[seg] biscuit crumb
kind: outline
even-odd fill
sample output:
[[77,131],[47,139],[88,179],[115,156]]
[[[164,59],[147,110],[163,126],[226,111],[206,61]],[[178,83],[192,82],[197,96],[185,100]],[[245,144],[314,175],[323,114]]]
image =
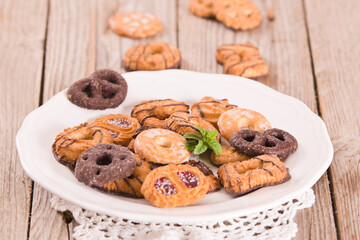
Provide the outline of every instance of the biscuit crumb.
[[274,21],[275,19],[275,15],[274,8],[273,7],[269,7],[267,11],[267,17],[269,21]]

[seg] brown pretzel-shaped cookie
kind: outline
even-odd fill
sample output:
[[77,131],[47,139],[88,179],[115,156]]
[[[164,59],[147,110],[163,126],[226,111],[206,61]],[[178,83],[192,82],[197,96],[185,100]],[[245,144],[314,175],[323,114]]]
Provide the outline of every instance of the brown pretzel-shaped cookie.
[[155,169],[148,174],[142,186],[141,191],[146,199],[150,201],[153,206],[168,208],[179,206],[185,206],[198,201],[205,196],[209,188],[209,184],[205,176],[198,168],[187,165],[175,165],[171,164],[166,166],[160,167]]
[[285,158],[292,153],[294,153],[298,147],[297,140],[289,133],[280,129],[273,128],[267,130],[262,133],[254,130],[246,129],[241,130],[234,134],[230,139],[230,145],[237,149],[240,152],[245,154],[249,156],[255,156],[263,154],[275,155],[280,158]]
[[98,70],[95,72],[88,78],[83,79],[76,82],[70,86],[67,92],[67,98],[74,104],[83,108],[92,109],[99,109],[114,108],[123,102],[127,94],[127,84],[124,78],[118,73],[114,71],[106,69]]
[[240,196],[265,186],[269,186],[279,184],[288,181],[290,178],[288,171],[283,162],[281,162],[279,158],[273,155],[261,155],[245,161],[239,162],[230,163],[222,165],[218,170],[218,175],[222,184],[227,192],[235,195],[236,196]]

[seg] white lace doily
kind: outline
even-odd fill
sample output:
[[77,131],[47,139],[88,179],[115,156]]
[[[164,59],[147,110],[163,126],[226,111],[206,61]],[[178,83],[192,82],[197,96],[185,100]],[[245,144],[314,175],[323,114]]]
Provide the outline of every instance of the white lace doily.
[[196,224],[171,224],[151,222],[140,222],[135,220],[127,219],[126,216],[120,217],[114,217],[96,213],[82,208],[55,196],[51,200],[52,207],[61,212],[70,211],[74,219],[79,225],[74,228],[73,238],[78,240],[87,239],[118,239],[133,240],[138,239],[145,240],[149,239],[170,240],[231,239],[280,239],[290,239],[296,235],[297,229],[297,225],[293,220],[297,210],[310,207],[315,201],[315,196],[311,188],[299,196],[275,208],[245,216],[229,219],[219,222],[205,222]]

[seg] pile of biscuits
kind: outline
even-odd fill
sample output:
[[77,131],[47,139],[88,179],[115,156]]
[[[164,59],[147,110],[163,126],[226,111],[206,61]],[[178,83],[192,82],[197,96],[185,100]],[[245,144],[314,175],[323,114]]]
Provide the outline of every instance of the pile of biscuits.
[[[229,27],[235,30],[250,30],[260,25],[262,17],[261,12],[257,6],[249,0],[189,0],[189,11],[198,16],[208,18],[215,18]],[[137,71],[141,70],[148,71],[160,70],[176,68],[180,68],[181,64],[181,54],[178,48],[172,44],[161,42],[149,42],[151,43],[137,45],[132,47],[125,52],[123,61],[123,65],[126,71]],[[217,62],[224,65],[223,73],[255,79],[265,76],[269,73],[269,68],[265,60],[261,57],[258,49],[253,45],[248,42],[243,44],[228,44],[222,45],[217,48],[216,58]],[[163,27],[161,21],[153,14],[141,12],[130,12],[126,13],[120,13],[109,19],[109,27],[116,33],[120,35],[132,38],[142,38],[151,37],[162,31]]]
[[[89,123],[84,123],[64,130],[56,136],[52,148],[56,160],[72,170],[78,180],[88,186],[104,192],[136,198],[145,198],[154,206],[167,208],[187,205],[197,202],[208,194],[224,187],[227,192],[235,196],[240,196],[265,186],[280,184],[290,179],[289,172],[282,160],[297,150],[297,141],[292,135],[280,129],[272,128],[268,120],[261,114],[253,110],[240,108],[232,104],[226,99],[219,100],[212,97],[204,97],[190,107],[185,102],[168,99],[142,101],[133,107],[130,116],[119,113],[100,117]],[[110,107],[116,107],[124,100],[127,90],[127,84],[123,77],[115,71],[105,69],[96,71],[90,77],[75,82],[68,90],[68,99],[80,107],[88,109],[103,109],[106,104]],[[203,131],[215,132],[214,141],[220,142],[223,151],[211,153],[210,162],[218,168],[217,177],[202,160],[191,160],[193,154],[186,147],[188,134],[199,135]]]

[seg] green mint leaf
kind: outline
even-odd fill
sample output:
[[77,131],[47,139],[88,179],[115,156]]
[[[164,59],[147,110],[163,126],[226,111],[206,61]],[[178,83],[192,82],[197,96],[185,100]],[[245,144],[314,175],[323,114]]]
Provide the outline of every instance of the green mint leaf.
[[189,151],[193,151],[198,144],[196,141],[187,141],[185,144],[185,148]]
[[196,127],[204,138],[206,137],[207,133],[205,132],[208,132],[204,129],[200,127],[196,126]]
[[203,137],[201,135],[193,133],[187,133],[184,135],[182,136],[187,139],[187,138],[199,140],[203,140]]
[[204,142],[200,140],[195,148],[193,152],[198,155],[204,153],[207,149],[208,148],[206,144],[204,144]]
[[222,153],[222,148],[219,142],[215,139],[214,139],[209,142],[208,143],[210,149],[214,151],[217,156],[219,156],[220,153]]
[[210,140],[211,140],[215,139],[218,134],[219,133],[215,130],[213,130],[207,134],[207,138]]

